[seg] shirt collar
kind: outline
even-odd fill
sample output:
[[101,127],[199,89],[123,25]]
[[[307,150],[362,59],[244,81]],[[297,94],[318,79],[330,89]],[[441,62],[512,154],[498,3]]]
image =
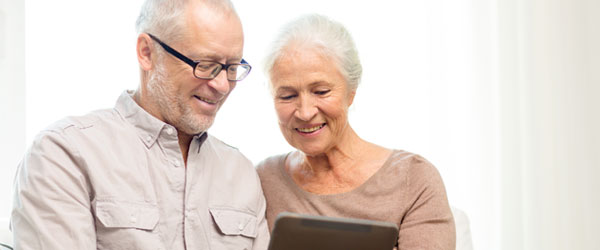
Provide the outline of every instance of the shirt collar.
[[139,137],[147,147],[151,147],[156,141],[161,131],[167,124],[160,120],[150,114],[136,103],[133,98],[133,91],[129,90],[125,90],[119,97],[115,106],[115,110],[127,121],[135,127]]
[[[134,91],[130,90],[126,90],[119,97],[115,106],[115,110],[129,123],[135,127],[139,137],[145,145],[149,148],[157,141],[160,135],[161,131],[167,127],[175,128],[153,116],[150,114],[136,103],[133,98]],[[203,132],[194,136],[193,142],[197,141],[201,146],[207,138],[207,132]]]

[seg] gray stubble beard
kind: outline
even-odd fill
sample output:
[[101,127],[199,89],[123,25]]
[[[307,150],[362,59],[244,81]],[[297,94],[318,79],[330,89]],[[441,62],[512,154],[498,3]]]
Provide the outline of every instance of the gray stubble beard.
[[165,120],[165,122],[172,125],[177,128],[178,131],[191,135],[199,134],[207,130],[214,123],[214,116],[210,117],[202,116],[199,118],[196,117],[194,112],[190,106],[186,105],[186,100],[183,100],[181,96],[176,96],[176,90],[168,80],[167,73],[163,64],[157,63],[154,73],[152,72],[148,81],[148,90],[150,98],[156,101],[159,111]]

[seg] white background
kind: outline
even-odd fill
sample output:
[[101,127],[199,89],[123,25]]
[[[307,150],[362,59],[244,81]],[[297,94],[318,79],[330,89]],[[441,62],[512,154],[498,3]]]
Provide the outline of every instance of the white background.
[[[477,0],[369,1],[313,0],[296,1],[280,0],[234,1],[245,28],[245,58],[255,67],[250,76],[238,85],[220,112],[210,132],[240,150],[256,163],[268,156],[291,150],[279,132],[261,64],[265,50],[281,25],[300,14],[314,12],[327,15],[345,24],[355,38],[364,68],[364,76],[350,115],[350,123],[362,138],[387,147],[408,150],[422,155],[436,165],[445,181],[451,204],[465,211],[470,218],[475,248],[481,249],[599,249],[600,197],[595,190],[600,190],[597,180],[600,176],[600,102],[598,98],[600,91],[600,0]],[[1,110],[0,226],[4,226],[10,214],[11,185],[18,162],[37,132],[51,123],[67,115],[81,115],[96,109],[111,108],[122,90],[137,88],[139,74],[134,52],[136,35],[134,25],[142,1],[28,0],[24,1],[0,0],[0,84]]]

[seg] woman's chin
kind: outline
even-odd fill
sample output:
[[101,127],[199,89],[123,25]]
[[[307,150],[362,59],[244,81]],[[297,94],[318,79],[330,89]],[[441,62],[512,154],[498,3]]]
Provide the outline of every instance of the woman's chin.
[[321,147],[313,145],[297,145],[299,146],[295,147],[297,149],[305,154],[305,155],[310,156],[316,156],[324,154],[325,152],[324,148],[321,145]]

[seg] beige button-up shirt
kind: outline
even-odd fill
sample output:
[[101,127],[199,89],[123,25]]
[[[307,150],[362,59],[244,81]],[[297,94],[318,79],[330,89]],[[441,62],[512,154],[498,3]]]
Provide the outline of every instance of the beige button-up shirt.
[[97,111],[84,116],[67,118],[49,127],[38,135],[20,165],[15,182],[14,203],[11,220],[16,249],[72,249],[76,250],[101,249],[143,249],[188,250],[267,249],[269,234],[265,216],[266,205],[259,179],[251,162],[236,149],[205,133],[194,137],[189,148],[187,169],[184,165],[175,128],[153,117],[135,103],[130,92],[123,92],[114,109]]

